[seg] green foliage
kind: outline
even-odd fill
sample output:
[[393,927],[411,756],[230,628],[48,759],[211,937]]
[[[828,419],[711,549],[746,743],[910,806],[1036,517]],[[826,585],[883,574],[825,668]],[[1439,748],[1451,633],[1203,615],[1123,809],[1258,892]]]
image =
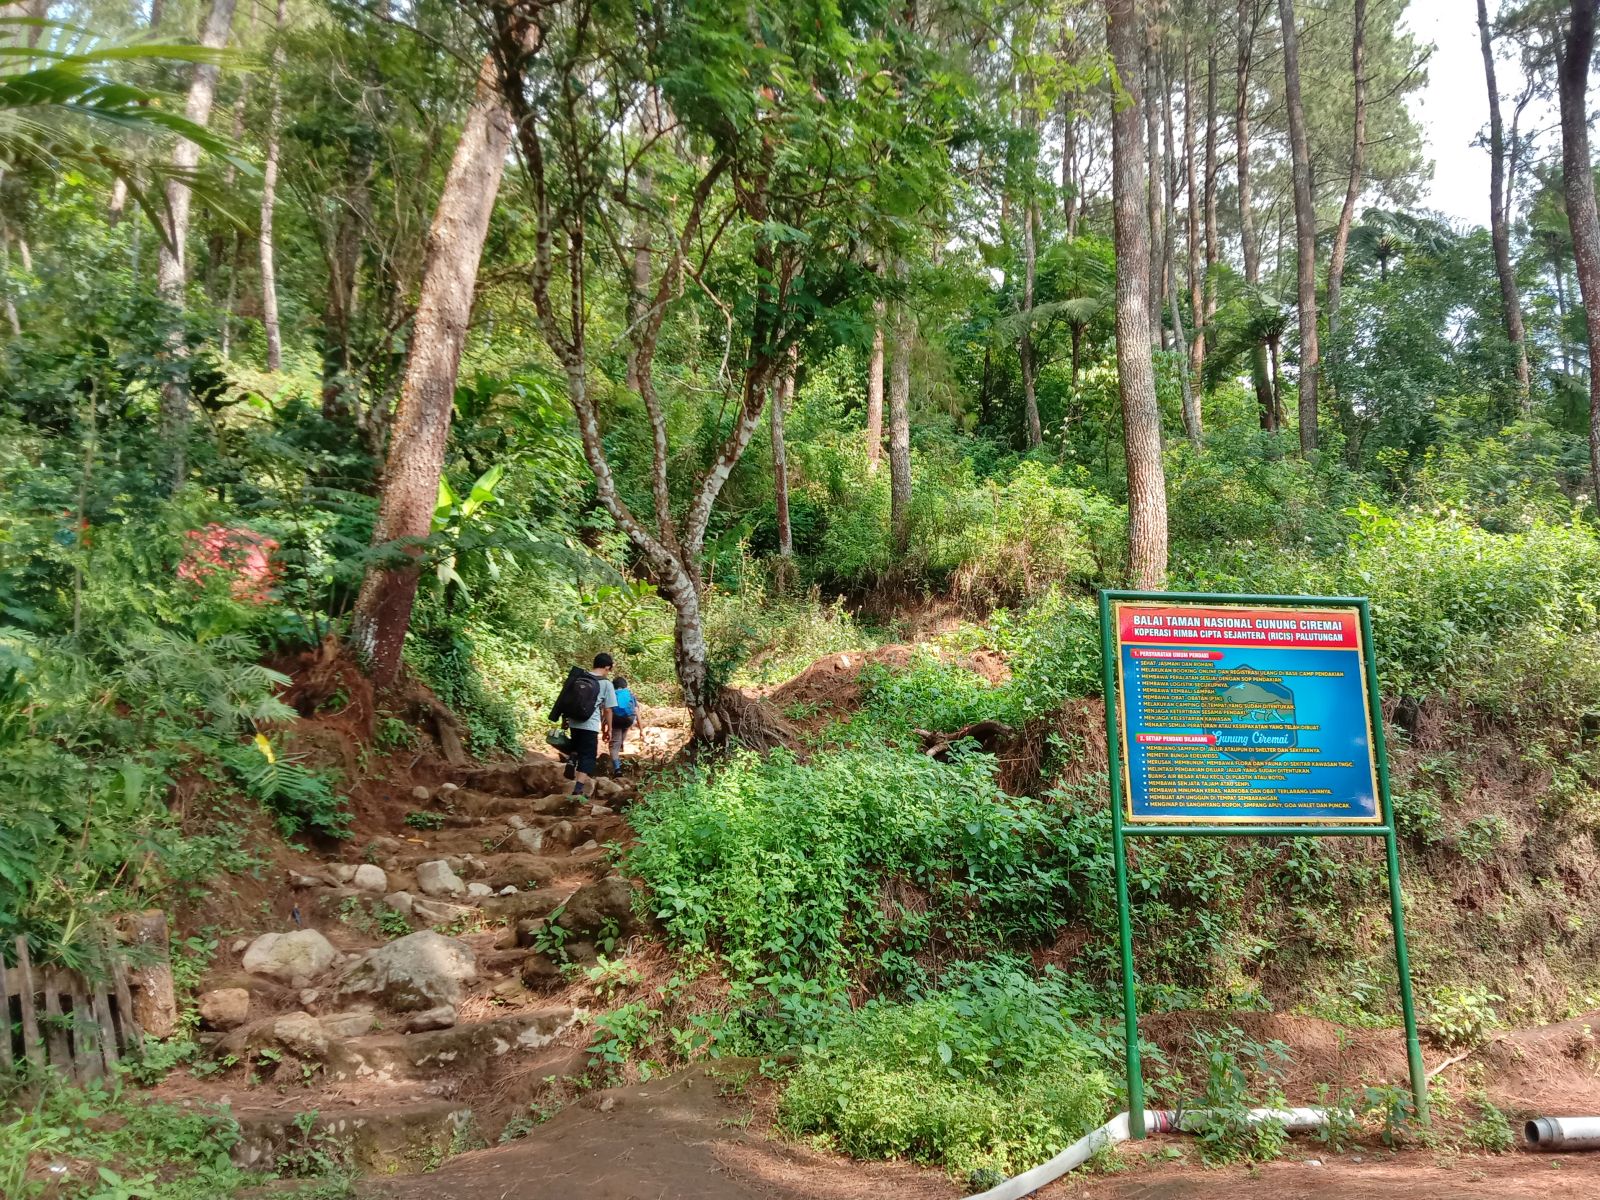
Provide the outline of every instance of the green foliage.
[[501,749],[520,754],[523,748],[523,732],[515,711],[506,700],[486,687],[475,657],[476,652],[472,638],[460,629],[446,625],[431,629],[414,630],[406,643],[406,661],[418,675],[465,723],[471,748],[477,753],[486,754]]
[[1098,607],[1092,602],[1051,587],[1021,611],[999,611],[990,616],[990,637],[994,648],[1005,656],[1013,677],[1009,687],[1019,693],[1019,706],[1030,715],[1050,713],[1068,698],[1097,695],[1102,691]]
[[1500,848],[1506,839],[1508,826],[1505,818],[1497,816],[1485,816],[1468,821],[1456,837],[1456,848],[1463,858],[1472,863],[1482,862],[1493,856]]
[[1209,1165],[1243,1160],[1266,1161],[1277,1157],[1288,1137],[1281,1120],[1252,1118],[1251,1109],[1281,1107],[1285,1104],[1278,1084],[1289,1052],[1283,1042],[1258,1043],[1231,1025],[1216,1032],[1197,1031],[1193,1039],[1205,1068],[1205,1089],[1183,1124],[1197,1133],[1201,1156]]
[[[969,755],[943,765],[911,751],[874,746],[819,753],[803,764],[785,753],[736,755],[714,773],[703,766],[686,770],[633,806],[632,819],[639,838],[625,860],[649,884],[649,905],[675,942],[688,950],[717,950],[733,977],[804,997],[799,978],[820,985],[817,1002],[837,993],[852,972],[884,973],[891,979],[915,979],[919,973],[911,957],[935,931],[968,946],[1048,928],[1052,922],[1050,897],[1065,884],[1052,861],[1035,855],[1050,844],[1055,821],[1039,801],[1007,796],[993,784],[991,760]],[[808,1001],[794,1015],[804,1022]]]
[[1101,496],[1060,481],[1061,473],[1024,459],[1005,482],[983,481],[969,491],[947,493],[937,488],[923,498],[917,537],[927,560],[926,569],[936,577],[948,575],[957,594],[980,604],[1016,604],[1051,586],[1090,585],[1117,577],[1125,551],[1126,519],[1120,509]]
[[1038,979],[1012,962],[959,964],[947,974],[942,990],[906,1002],[873,1000],[833,1022],[817,1045],[808,1047],[780,1102],[779,1123],[793,1135],[819,1135],[842,1151],[861,1158],[907,1157],[961,1171],[997,1170],[1007,1176],[1046,1159],[1104,1120],[1112,1093],[1111,1083],[1097,1067],[1096,1052],[1068,1019],[1076,998],[1063,977],[1053,972]]
[[897,671],[874,663],[861,672],[861,683],[873,714],[891,729],[919,728],[928,730],[951,731],[986,718],[1016,723],[1023,714],[1021,689],[990,684],[971,669],[946,661],[932,651],[921,649],[905,669]]
[[1468,1047],[1482,1044],[1489,1032],[1500,1023],[1493,1006],[1504,999],[1481,984],[1468,986],[1443,985],[1431,991],[1424,1000],[1424,1026],[1430,1034],[1446,1047]]
[[277,755],[264,735],[259,735],[252,744],[227,748],[223,753],[223,760],[237,777],[248,795],[272,813],[279,832],[285,837],[306,833],[341,839],[350,837],[349,825],[352,819],[343,799],[333,791],[333,772],[311,769],[295,758]]
[[1462,1139],[1466,1145],[1494,1154],[1508,1153],[1516,1147],[1517,1140],[1505,1114],[1481,1092],[1474,1097],[1474,1102],[1479,1110],[1479,1116],[1463,1130]]
[[[139,1100],[119,1088],[97,1082],[78,1088],[51,1081],[0,1125],[0,1194],[22,1200],[46,1194],[72,1200],[209,1200],[259,1180],[234,1167],[228,1154],[241,1135],[237,1124],[225,1110],[201,1105],[176,1106]],[[63,1180],[48,1183],[39,1173],[45,1162],[64,1160],[77,1164]]]
[[403,937],[412,932],[410,924],[405,915],[382,901],[349,896],[340,904],[339,915],[340,921],[358,932],[388,940]]
[[442,828],[445,822],[445,814],[436,812],[420,811],[413,811],[406,814],[404,822],[408,827],[419,830],[430,831]]

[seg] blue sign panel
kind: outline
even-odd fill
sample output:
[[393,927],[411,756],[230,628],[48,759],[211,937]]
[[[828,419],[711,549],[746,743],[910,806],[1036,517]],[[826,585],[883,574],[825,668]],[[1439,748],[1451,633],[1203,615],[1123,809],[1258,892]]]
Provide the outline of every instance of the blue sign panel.
[[1114,608],[1126,821],[1158,824],[1240,822],[1255,824],[1378,823],[1381,819],[1359,615],[1356,609],[1245,607],[1158,602],[1116,602]]

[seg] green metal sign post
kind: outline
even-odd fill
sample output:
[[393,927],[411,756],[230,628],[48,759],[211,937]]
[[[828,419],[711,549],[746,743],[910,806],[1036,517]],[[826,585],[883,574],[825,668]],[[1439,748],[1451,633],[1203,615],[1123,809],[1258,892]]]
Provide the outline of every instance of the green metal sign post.
[[1339,836],[1382,837],[1386,848],[1390,911],[1413,1098],[1418,1120],[1429,1122],[1427,1085],[1418,1036],[1404,927],[1400,874],[1369,606],[1365,598],[1105,591],[1099,593],[1131,1135],[1144,1138],[1144,1092],[1139,1048],[1127,840],[1134,837],[1310,837]]

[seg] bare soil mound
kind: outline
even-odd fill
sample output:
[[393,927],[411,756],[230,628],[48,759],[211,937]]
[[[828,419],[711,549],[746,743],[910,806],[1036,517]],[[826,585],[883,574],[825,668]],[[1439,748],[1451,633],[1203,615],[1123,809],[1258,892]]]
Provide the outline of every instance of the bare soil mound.
[[1491,1095],[1522,1115],[1576,1115],[1600,1113],[1600,1011],[1592,1011],[1572,1019],[1532,1029],[1509,1031],[1493,1038],[1469,1059],[1486,1067],[1486,1085]]

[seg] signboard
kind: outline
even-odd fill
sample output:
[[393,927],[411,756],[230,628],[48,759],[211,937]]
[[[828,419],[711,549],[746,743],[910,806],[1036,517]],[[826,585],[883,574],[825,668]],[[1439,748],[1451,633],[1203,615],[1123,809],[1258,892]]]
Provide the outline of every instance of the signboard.
[[1110,771],[1112,839],[1122,972],[1129,1129],[1135,1139],[1145,1136],[1128,840],[1173,837],[1382,837],[1401,1007],[1415,1114],[1426,1125],[1429,1109],[1404,930],[1399,857],[1389,786],[1369,604],[1361,598],[1104,591],[1100,593],[1102,665]]
[[1239,606],[1165,601],[1114,601],[1111,606],[1115,637],[1117,698],[1125,820],[1130,823],[1377,824],[1382,822],[1360,611],[1355,607],[1268,605]]

